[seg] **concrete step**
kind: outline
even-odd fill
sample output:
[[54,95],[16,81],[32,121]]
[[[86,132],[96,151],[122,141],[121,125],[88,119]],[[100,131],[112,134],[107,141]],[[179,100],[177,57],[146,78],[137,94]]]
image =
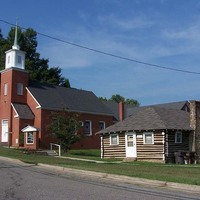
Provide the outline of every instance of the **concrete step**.
[[55,152],[57,151],[51,150],[41,150],[36,152],[38,153],[36,154],[46,155],[51,156],[55,156],[59,155]]
[[46,151],[48,156],[56,156],[59,155],[55,152],[57,151],[52,150],[48,150]]

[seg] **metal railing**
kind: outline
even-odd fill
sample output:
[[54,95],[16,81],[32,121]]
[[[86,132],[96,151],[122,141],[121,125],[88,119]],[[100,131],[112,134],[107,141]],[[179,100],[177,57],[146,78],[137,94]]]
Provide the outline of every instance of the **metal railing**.
[[61,156],[61,145],[56,144],[54,143],[50,143],[50,149],[53,150],[53,146],[57,146],[58,148],[58,152],[59,150],[58,155],[59,156]]

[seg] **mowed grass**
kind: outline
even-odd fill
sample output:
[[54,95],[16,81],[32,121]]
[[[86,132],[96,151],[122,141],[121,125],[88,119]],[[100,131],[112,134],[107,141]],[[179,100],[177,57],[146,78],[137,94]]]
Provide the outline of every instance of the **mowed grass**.
[[164,164],[144,162],[130,162],[114,163],[109,161],[114,161],[108,159],[104,160],[109,162],[103,163],[95,163],[95,160],[99,160],[99,156],[100,150],[72,150],[64,156],[84,158],[90,159],[88,158],[93,158],[94,162],[89,162],[77,160],[71,160],[66,158],[62,158],[46,156],[39,155],[32,153],[28,154],[24,154],[22,150],[12,149],[0,147],[0,156],[3,156],[18,159],[24,162],[31,163],[35,164],[40,163],[59,166],[72,168],[77,169],[87,170],[106,173],[122,175],[134,177],[145,178],[153,180],[159,180],[168,182],[185,183],[185,184],[200,185],[200,165],[186,165]]

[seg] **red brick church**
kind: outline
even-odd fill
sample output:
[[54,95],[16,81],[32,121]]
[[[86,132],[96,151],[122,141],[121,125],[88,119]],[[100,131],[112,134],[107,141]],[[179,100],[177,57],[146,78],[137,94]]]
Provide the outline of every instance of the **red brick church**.
[[94,134],[101,129],[113,124],[113,115],[111,111],[95,96],[93,92],[82,90],[57,86],[54,85],[44,84],[29,81],[29,73],[25,69],[25,52],[21,51],[17,41],[17,26],[16,28],[14,45],[6,53],[5,69],[0,72],[0,81],[1,85],[0,90],[0,144],[15,147],[19,147],[20,143],[20,135],[24,134],[24,147],[33,149],[44,148],[49,148],[49,144],[53,141],[53,138],[49,137],[47,133],[47,126],[50,122],[50,116],[52,111],[61,111],[64,106],[68,108],[70,112],[79,113],[79,119],[82,125],[81,130],[83,136],[82,140],[74,145],[74,148],[100,148],[100,137]]

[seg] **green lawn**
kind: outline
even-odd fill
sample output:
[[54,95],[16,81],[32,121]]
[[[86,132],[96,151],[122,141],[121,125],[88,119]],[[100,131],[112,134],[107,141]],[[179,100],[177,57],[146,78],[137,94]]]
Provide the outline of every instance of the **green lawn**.
[[[104,163],[97,163],[73,160],[47,156],[38,155],[33,153],[29,154],[24,154],[22,150],[4,148],[0,146],[0,156],[3,156],[18,159],[24,162],[33,163],[38,164],[36,163],[41,163],[60,166],[73,168],[101,172],[113,174],[124,175],[134,177],[146,178],[148,179],[165,181],[197,185],[200,185],[200,165],[172,165],[155,163],[141,162],[130,162],[114,163],[110,162]],[[89,158],[95,160],[99,160],[100,152],[97,150],[72,150],[64,156],[84,158]],[[107,159],[106,161],[111,161]]]

